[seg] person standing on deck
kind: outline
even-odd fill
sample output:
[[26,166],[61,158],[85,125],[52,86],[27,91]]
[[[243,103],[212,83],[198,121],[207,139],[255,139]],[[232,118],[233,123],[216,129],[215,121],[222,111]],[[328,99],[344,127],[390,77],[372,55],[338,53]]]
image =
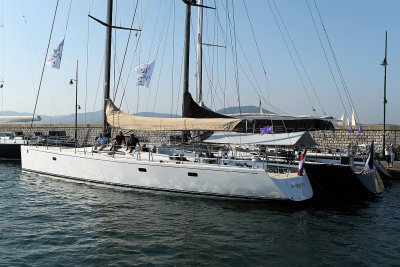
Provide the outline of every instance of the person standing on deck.
[[395,158],[395,150],[393,146],[393,145],[390,146],[391,154],[391,163],[390,161],[391,167],[393,167],[393,165]]
[[390,167],[391,157],[391,151],[389,146],[386,146],[385,149],[385,153],[386,167],[388,168]]

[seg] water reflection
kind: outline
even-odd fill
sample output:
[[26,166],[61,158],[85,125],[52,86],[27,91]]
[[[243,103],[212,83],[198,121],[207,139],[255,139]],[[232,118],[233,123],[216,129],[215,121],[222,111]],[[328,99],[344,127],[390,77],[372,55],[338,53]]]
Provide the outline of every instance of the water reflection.
[[382,195],[369,199],[347,199],[341,198],[298,203],[281,201],[258,202],[252,201],[232,201],[118,189],[51,178],[21,172],[20,166],[0,163],[2,193],[0,197],[0,250],[8,252],[2,263],[9,265],[33,264],[58,265],[63,260],[71,265],[122,265],[126,264],[183,265],[287,265],[308,266],[310,262],[335,265],[364,264],[379,264],[383,256],[387,260],[386,264],[395,263],[400,257],[397,251],[398,221],[400,214],[398,198],[400,190],[396,184]]

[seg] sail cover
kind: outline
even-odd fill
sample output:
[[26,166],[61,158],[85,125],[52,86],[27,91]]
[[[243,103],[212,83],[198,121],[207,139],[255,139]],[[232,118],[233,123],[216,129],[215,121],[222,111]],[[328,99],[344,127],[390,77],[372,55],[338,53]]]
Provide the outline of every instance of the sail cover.
[[281,146],[279,145],[288,146],[304,146],[309,147],[318,145],[308,132],[285,133],[260,135],[261,134],[252,134],[229,132],[218,132],[220,133],[215,133],[203,142],[211,143],[224,144],[249,145],[260,145]]
[[110,101],[108,101],[108,105],[106,110],[107,122],[113,127],[134,130],[160,130],[181,131],[185,130],[190,131],[204,130],[217,131],[232,131],[241,120],[240,119],[226,118],[166,118],[146,117],[130,115],[121,111]]

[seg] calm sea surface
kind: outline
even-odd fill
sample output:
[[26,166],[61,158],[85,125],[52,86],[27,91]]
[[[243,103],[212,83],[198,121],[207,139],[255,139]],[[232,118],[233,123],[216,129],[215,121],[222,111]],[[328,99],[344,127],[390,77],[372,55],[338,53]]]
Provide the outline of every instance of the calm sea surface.
[[368,200],[339,200],[306,204],[279,202],[258,203],[252,202],[229,201],[138,192],[78,183],[30,174],[22,173],[19,163],[0,162],[0,266],[62,266],[156,265],[269,266],[307,266],[311,265],[356,266],[400,266],[400,183],[396,183],[379,196]]

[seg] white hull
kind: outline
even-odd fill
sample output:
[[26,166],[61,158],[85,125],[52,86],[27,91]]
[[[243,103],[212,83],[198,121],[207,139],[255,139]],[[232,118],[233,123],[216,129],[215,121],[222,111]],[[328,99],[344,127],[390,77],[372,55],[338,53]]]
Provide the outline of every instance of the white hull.
[[272,178],[264,169],[257,169],[188,162],[139,160],[130,155],[118,155],[114,157],[97,153],[86,153],[80,152],[74,153],[74,149],[67,149],[26,146],[21,146],[21,164],[24,171],[83,181],[133,188],[222,197],[256,199],[275,199],[299,201],[311,198],[313,194],[312,188],[307,176],[297,176],[289,177],[285,174],[275,174]]

